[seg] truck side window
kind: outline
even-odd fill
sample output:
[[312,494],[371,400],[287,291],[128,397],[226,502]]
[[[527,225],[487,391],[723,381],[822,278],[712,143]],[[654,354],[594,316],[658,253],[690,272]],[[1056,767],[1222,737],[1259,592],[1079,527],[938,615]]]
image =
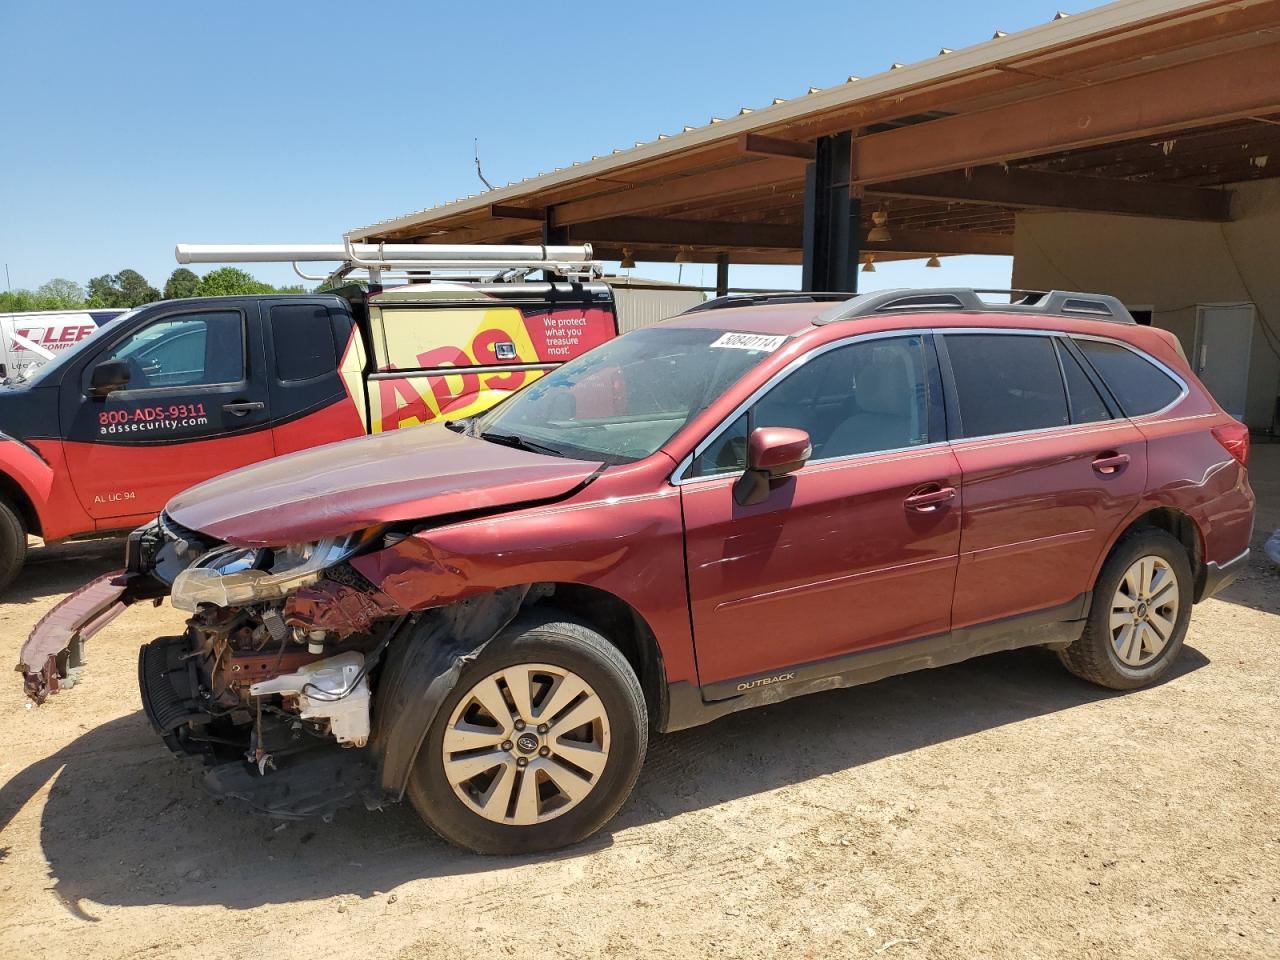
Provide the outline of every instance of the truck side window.
[[244,329],[241,314],[237,311],[186,314],[157,321],[136,332],[114,347],[103,359],[120,359],[127,363],[130,371],[129,390],[234,383],[244,379]]
[[271,306],[270,320],[275,356],[276,377],[283,382],[307,380],[334,372],[337,368],[337,356],[333,332],[328,311],[322,304],[280,304]]

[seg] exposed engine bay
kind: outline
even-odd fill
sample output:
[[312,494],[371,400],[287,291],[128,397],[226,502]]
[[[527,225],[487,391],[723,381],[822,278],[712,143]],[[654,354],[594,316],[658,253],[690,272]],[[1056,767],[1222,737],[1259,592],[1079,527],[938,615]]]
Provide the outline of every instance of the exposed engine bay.
[[[405,540],[404,532],[378,530],[285,548],[244,548],[215,542],[162,516],[131,534],[126,554],[127,570],[96,581],[64,602],[32,634],[19,665],[29,695],[37,703],[75,681],[87,636],[133,601],[169,599],[174,607],[191,611],[184,634],[157,638],[141,647],[138,676],[145,714],[172,751],[199,758],[210,767],[205,782],[215,794],[243,799],[258,811],[285,818],[327,816],[352,802],[374,807],[398,799],[423,727],[433,717],[430,693],[413,716],[385,718],[383,737],[375,744],[375,692],[389,668],[411,673],[424,685],[447,672],[509,621],[526,595],[500,590],[491,600],[463,602],[460,610],[405,609],[346,561],[357,554],[383,551]],[[394,640],[414,632],[430,643],[393,646]],[[386,681],[399,692],[404,676]],[[389,750],[393,763],[380,762]]]
[[[216,762],[241,756],[264,772],[281,758],[330,740],[346,747],[365,747],[371,731],[369,679],[392,637],[407,619],[403,611],[343,561],[370,538],[345,537],[280,549],[214,545],[162,515],[154,524],[134,532],[128,553],[129,574],[151,576],[169,582],[171,604],[192,612],[184,635],[159,638],[141,648],[139,674],[146,714],[171,748]],[[321,624],[325,612],[335,613],[332,624]]]

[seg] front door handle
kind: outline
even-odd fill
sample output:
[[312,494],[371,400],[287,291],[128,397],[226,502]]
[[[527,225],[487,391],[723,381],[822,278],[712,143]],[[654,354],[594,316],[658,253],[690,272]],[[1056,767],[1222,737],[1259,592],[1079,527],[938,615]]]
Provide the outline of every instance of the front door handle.
[[1130,456],[1126,454],[1106,453],[1099,456],[1093,460],[1092,467],[1099,474],[1105,476],[1113,476],[1122,471],[1130,462]]
[[956,488],[949,486],[944,486],[910,495],[904,501],[904,506],[908,509],[916,512],[929,513],[936,511],[953,500],[956,495]]
[[238,417],[242,417],[251,412],[256,412],[265,409],[265,403],[260,401],[240,401],[226,404],[222,406],[223,411]]

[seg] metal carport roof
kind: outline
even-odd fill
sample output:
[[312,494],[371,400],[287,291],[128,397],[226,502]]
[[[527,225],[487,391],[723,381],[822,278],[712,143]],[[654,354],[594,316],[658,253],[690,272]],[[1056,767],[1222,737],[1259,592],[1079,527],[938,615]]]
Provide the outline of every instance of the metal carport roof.
[[[349,231],[351,240],[449,243],[592,242],[601,257],[619,259],[626,247],[637,259],[796,264],[806,246],[806,174],[812,183],[816,158],[833,138],[848,136],[830,183],[852,197],[859,230],[850,247],[880,259],[955,253],[1011,253],[1014,214],[1023,209],[1081,209],[1218,221],[1230,218],[1230,196],[1221,184],[1278,174],[1280,156],[1280,0],[1123,0],[933,58],[728,117],[463,199]],[[877,242],[868,237],[877,214],[885,214],[890,240]]]

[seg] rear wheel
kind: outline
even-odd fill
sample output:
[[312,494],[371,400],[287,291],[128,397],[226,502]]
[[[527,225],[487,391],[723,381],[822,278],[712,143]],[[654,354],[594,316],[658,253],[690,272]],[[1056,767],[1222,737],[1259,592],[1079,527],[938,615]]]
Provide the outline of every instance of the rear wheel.
[[525,853],[562,847],[590,836],[616,813],[632,790],[647,748],[647,716],[641,688],[629,664],[617,649],[593,629],[550,611],[534,611],[509,626],[464,668],[427,734],[410,776],[408,796],[423,819],[445,839],[476,852],[492,854]]
[[1166,531],[1142,528],[1123,537],[1105,563],[1095,586],[1090,614],[1083,635],[1059,654],[1065,666],[1078,676],[1105,687],[1124,690],[1150,685],[1166,673],[1180,652],[1189,622],[1192,604],[1192,573],[1185,547]]
[[22,570],[27,552],[27,529],[22,517],[9,502],[0,499],[0,590],[7,588]]

